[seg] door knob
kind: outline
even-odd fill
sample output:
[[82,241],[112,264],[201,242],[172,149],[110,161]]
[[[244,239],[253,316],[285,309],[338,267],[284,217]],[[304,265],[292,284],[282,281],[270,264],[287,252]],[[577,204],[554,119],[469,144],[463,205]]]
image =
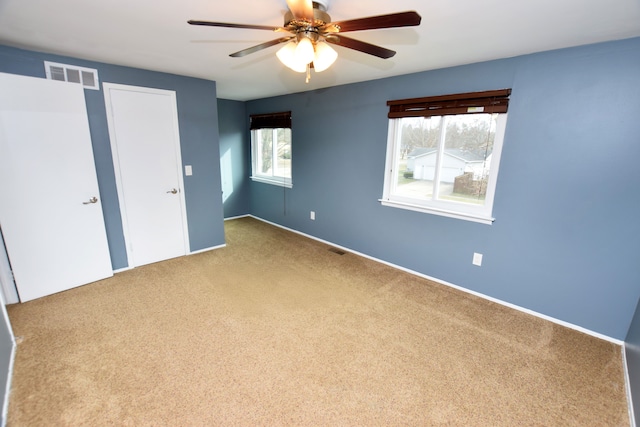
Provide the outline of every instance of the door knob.
[[172,189],[166,192],[168,193],[175,194],[179,191],[175,188]]
[[97,202],[98,201],[97,196],[96,198],[95,196],[90,199],[88,200],[90,201],[83,202],[84,205],[93,204]]

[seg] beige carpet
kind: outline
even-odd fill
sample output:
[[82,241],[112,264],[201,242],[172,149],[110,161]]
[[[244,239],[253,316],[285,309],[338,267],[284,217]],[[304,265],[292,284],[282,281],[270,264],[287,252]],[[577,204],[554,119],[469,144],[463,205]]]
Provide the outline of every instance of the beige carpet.
[[8,308],[15,335],[19,337],[9,410],[9,426],[100,425],[150,426],[281,425],[381,426],[394,425],[522,426],[629,426],[621,347],[350,254],[338,255],[319,243],[250,218],[226,222],[227,248],[137,268],[103,281]]

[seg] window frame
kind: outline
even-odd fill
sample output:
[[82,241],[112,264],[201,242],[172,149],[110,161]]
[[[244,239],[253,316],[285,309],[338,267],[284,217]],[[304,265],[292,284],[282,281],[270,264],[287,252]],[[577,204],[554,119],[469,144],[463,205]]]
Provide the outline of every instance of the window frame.
[[[508,97],[511,92],[511,88],[497,91],[489,91],[392,101],[386,103],[390,106],[383,194],[379,202],[384,206],[399,208],[487,224],[492,224],[495,219],[493,215],[493,208],[507,119]],[[491,164],[484,204],[480,205],[434,198],[430,200],[413,198],[394,194],[397,183],[397,173],[396,166],[400,152],[399,147],[402,133],[401,118],[426,118],[439,116],[468,115],[482,113],[497,113],[498,117],[493,145]],[[444,150],[444,141],[441,141],[437,149],[437,164],[440,165]],[[443,129],[447,126],[443,122]]]
[[[289,188],[293,188],[292,173],[292,164],[289,165],[289,171],[290,177],[274,175],[277,156],[277,134],[280,129],[288,129],[290,134],[290,157],[291,163],[293,155],[291,121],[291,111],[286,112],[252,115],[250,116],[251,124],[250,128],[251,134],[250,136],[252,172],[250,178],[253,181]],[[260,156],[258,152],[259,146],[257,139],[258,132],[263,131],[271,128],[273,133],[272,138],[272,151],[271,155],[272,165],[272,175],[267,175],[257,172],[259,169]]]

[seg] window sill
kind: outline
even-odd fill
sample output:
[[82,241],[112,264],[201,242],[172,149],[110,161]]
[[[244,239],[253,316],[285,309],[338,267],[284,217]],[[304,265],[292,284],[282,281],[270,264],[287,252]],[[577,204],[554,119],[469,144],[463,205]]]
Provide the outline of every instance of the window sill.
[[442,216],[491,225],[495,220],[495,218],[483,216],[478,214],[460,212],[441,209],[408,203],[393,201],[385,199],[379,199],[379,201],[382,205],[392,207],[410,210]]
[[291,188],[293,187],[292,183],[288,181],[284,181],[281,179],[271,179],[260,177],[254,176],[250,176],[251,180],[262,183],[274,185],[282,187]]

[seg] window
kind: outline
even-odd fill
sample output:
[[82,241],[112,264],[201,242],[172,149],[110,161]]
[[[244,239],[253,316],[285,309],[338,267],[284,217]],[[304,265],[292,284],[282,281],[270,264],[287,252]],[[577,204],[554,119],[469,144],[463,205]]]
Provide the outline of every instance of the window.
[[257,115],[251,115],[251,132],[252,180],[292,188],[291,164],[292,160],[291,139],[291,112]]
[[507,115],[508,101],[511,89],[390,101],[388,142],[383,197],[380,201],[383,205],[402,208],[490,224],[494,220],[492,216],[493,200]]

